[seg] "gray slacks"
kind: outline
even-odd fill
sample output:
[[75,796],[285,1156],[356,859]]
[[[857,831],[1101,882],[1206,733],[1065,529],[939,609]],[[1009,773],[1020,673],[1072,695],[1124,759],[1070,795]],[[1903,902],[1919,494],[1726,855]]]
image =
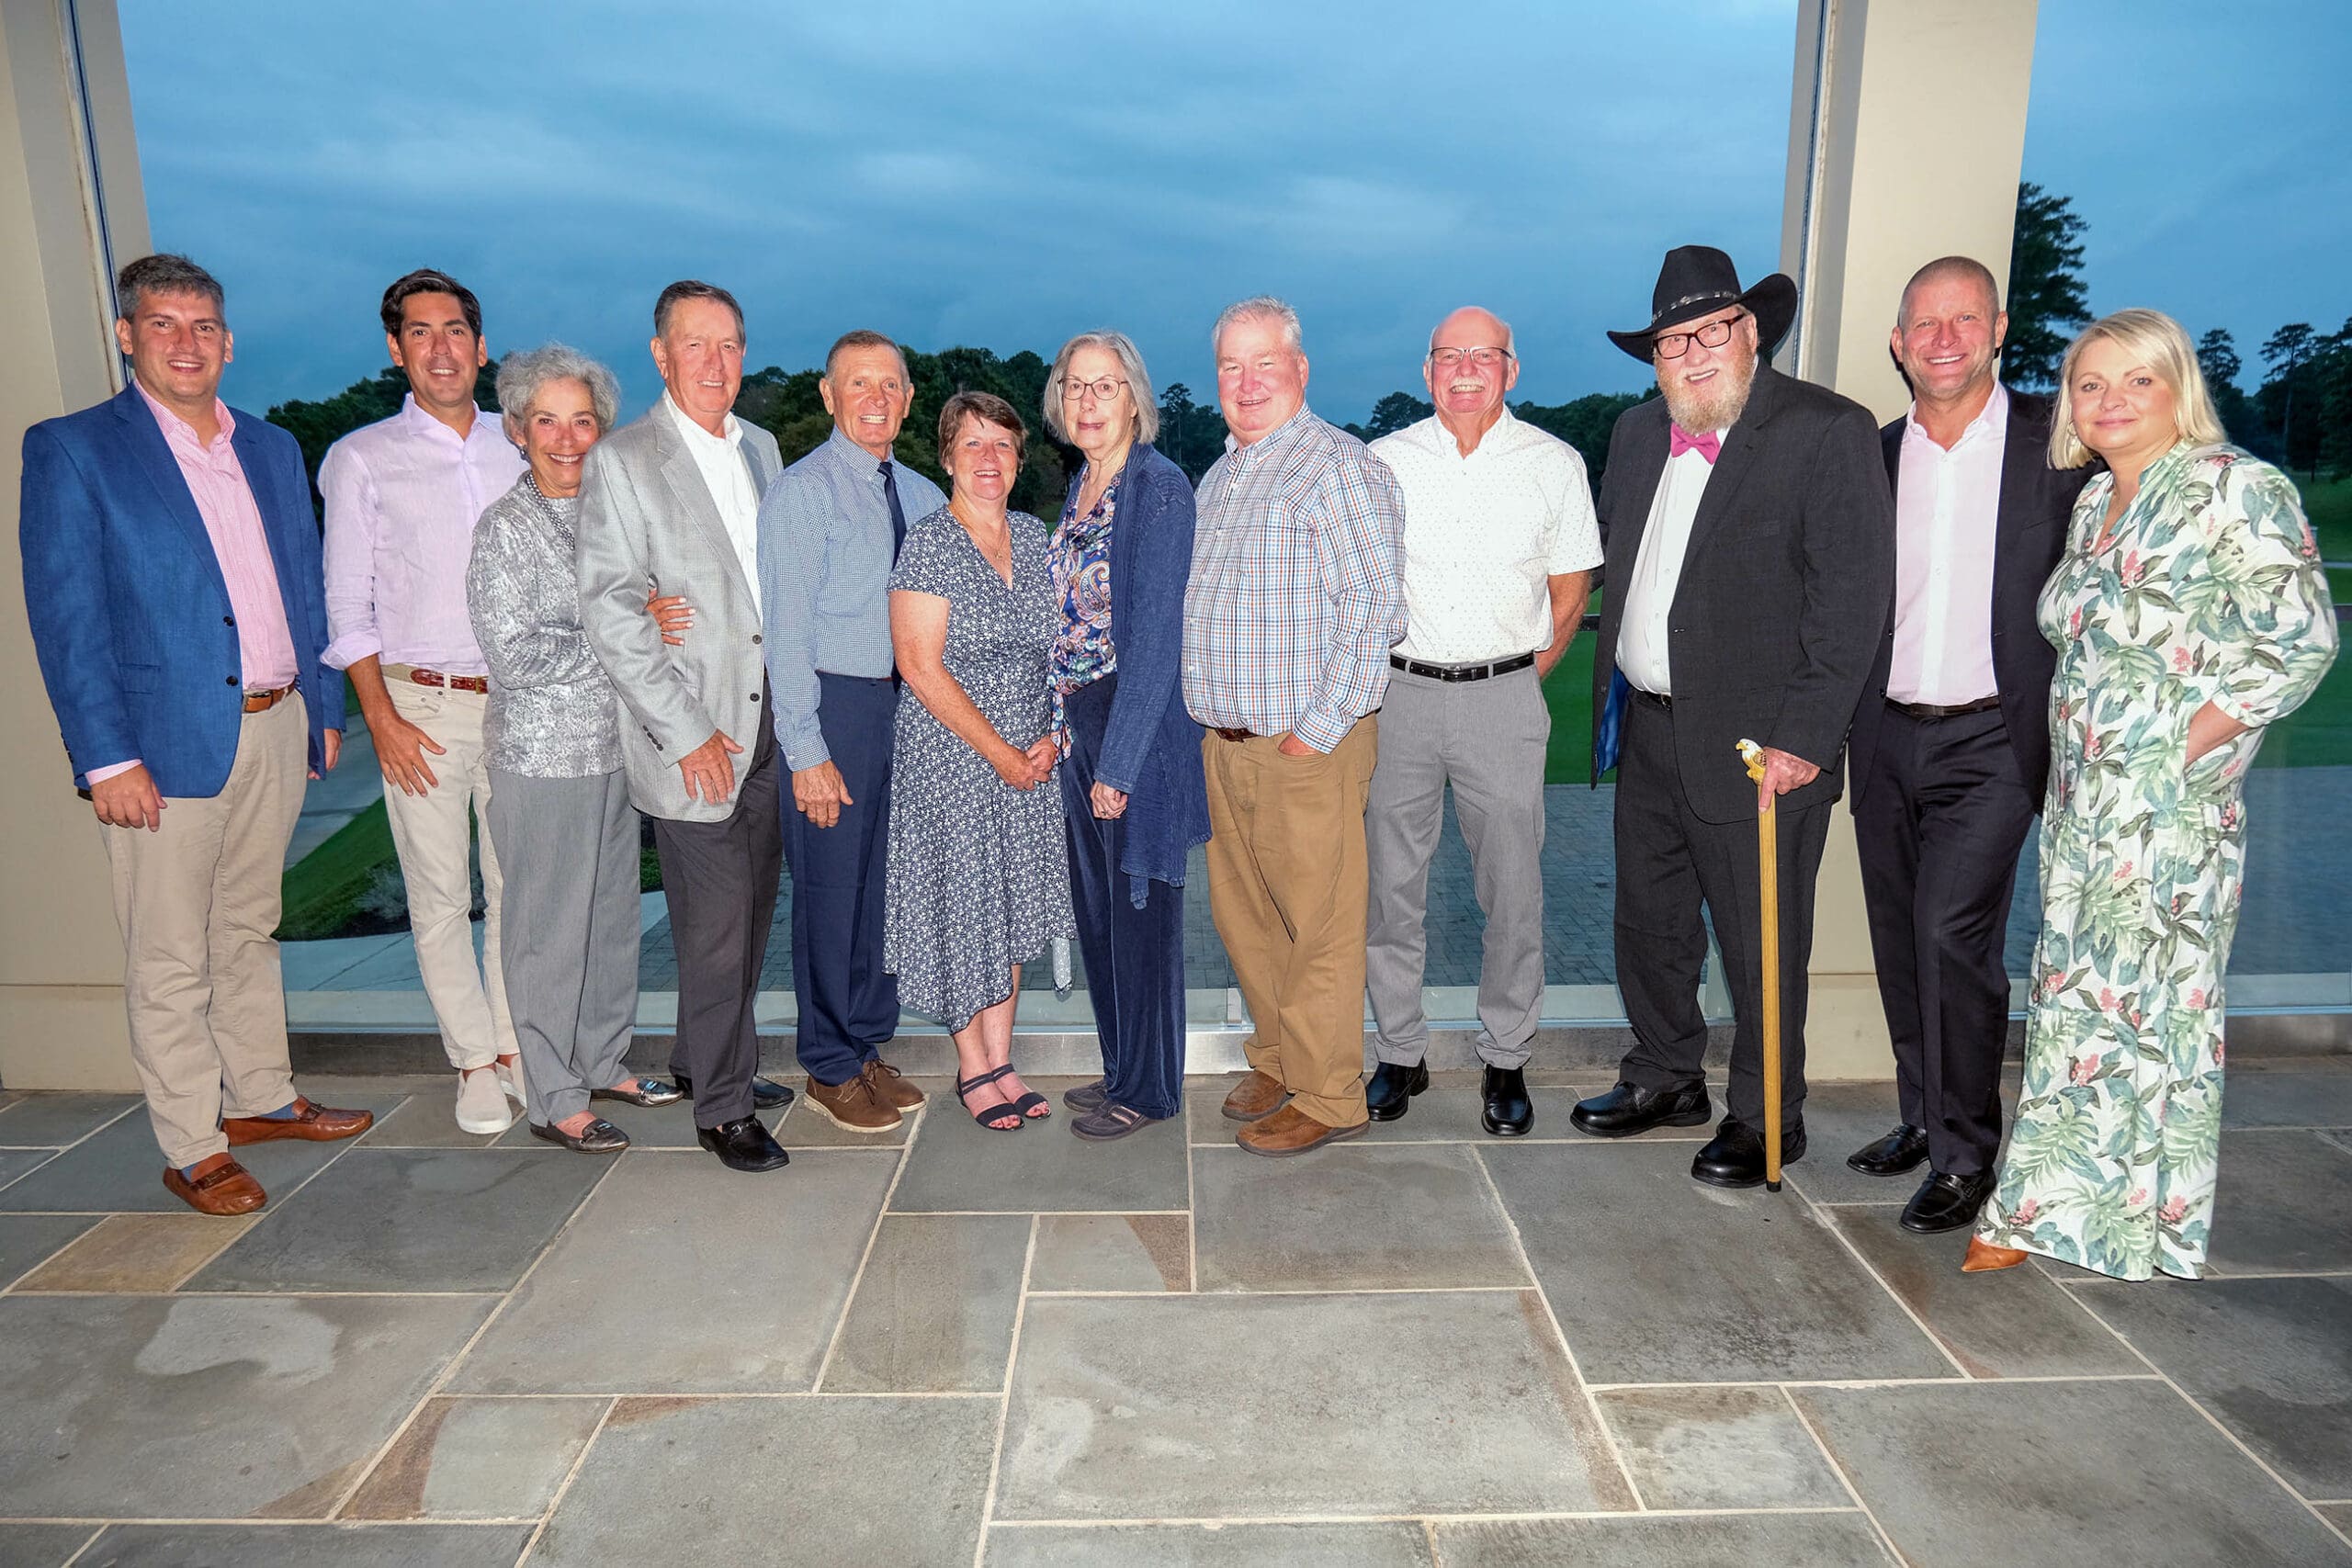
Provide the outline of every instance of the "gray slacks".
[[1535,671],[1531,668],[1483,681],[1452,683],[1393,670],[1380,716],[1381,749],[1371,784],[1366,821],[1370,886],[1366,977],[1376,1024],[1375,1051],[1380,1062],[1410,1065],[1423,1060],[1430,1031],[1422,1002],[1429,870],[1442,829],[1443,795],[1450,782],[1485,923],[1478,998],[1478,1052],[1487,1066],[1523,1067],[1541,1015],[1544,987],[1542,848],[1544,833],[1544,768],[1551,723]]
[[503,871],[502,966],[532,1122],[551,1125],[588,1109],[590,1091],[616,1082],[632,1033],[638,999],[639,938],[639,831],[623,771],[576,778],[542,778],[492,770],[487,824]]

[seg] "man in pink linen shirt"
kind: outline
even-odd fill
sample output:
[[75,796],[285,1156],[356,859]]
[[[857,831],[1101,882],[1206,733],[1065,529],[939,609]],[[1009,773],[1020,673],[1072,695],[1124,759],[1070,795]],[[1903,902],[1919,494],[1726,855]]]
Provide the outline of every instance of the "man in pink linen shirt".
[[404,881],[419,970],[451,1065],[459,1072],[455,1117],[462,1131],[486,1134],[508,1128],[524,1097],[501,966],[501,875],[488,834],[478,838],[486,908],[479,964],[471,935],[473,823],[486,813],[491,786],[483,741],[488,668],[474,639],[464,585],[475,525],[484,509],[514,484],[526,465],[495,418],[481,417],[473,394],[488,356],[477,298],[447,274],[423,268],[399,278],[385,290],[380,311],[390,357],[412,388],[399,413],[346,434],[327,452],[318,477],[325,505],[325,603],[332,638],[323,661],[348,673],[373,741]]
[[1881,432],[1896,500],[1896,583],[1893,614],[1850,732],[1852,803],[1877,977],[1897,1062],[1901,1123],[1848,1158],[1852,1169],[1886,1178],[1931,1168],[1899,1218],[1904,1229],[1928,1235],[1969,1225],[1991,1186],[2002,1124],[1998,1076],[2007,1032],[2007,923],[2018,854],[2043,794],[2049,754],[2046,711],[2054,652],[2036,625],[2036,600],[2063,547],[2073,501],[2091,469],[2052,470],[2046,460],[2048,400],[2002,387],[1996,364],[2007,324],[1990,270],[1967,256],[1930,261],[1905,286],[1890,344],[1915,396],[1908,412]]
[[199,1213],[228,1216],[259,1210],[266,1194],[230,1148],[273,1139],[336,1140],[365,1131],[372,1115],[316,1106],[292,1089],[277,949],[283,861],[309,777],[334,766],[343,713],[341,688],[318,661],[326,637],[316,535],[299,450],[289,434],[220,401],[217,388],[233,352],[219,282],[185,257],[157,254],[130,263],[118,279],[117,344],[131,363],[132,383],[107,403],[34,425],[25,434],[20,530],[29,627],[69,759],[99,821],[124,941],[130,1049],[165,1165],[164,1187]]

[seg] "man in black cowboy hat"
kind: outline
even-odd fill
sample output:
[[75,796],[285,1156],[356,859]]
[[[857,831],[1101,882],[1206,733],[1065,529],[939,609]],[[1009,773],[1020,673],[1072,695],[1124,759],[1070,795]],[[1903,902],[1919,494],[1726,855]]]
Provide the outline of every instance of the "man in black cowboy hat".
[[[1778,801],[1784,1163],[1804,1156],[1804,1031],[1815,881],[1839,786],[1841,750],[1892,604],[1893,506],[1872,416],[1852,400],[1777,373],[1761,360],[1794,321],[1796,288],[1780,274],[1743,290],[1729,257],[1713,247],[1685,246],[1666,255],[1647,328],[1609,333],[1620,348],[1652,364],[1662,395],[1625,412],[1614,428],[1598,509],[1605,541],[1607,587],[1595,660],[1595,778],[1608,764],[1601,741],[1613,728],[1618,743],[1616,953],[1618,980],[1635,1040],[1611,1091],[1578,1104],[1570,1119],[1582,1132],[1604,1137],[1703,1122],[1713,1114],[1701,1070],[1707,1033],[1697,997],[1707,943],[1702,904],[1717,935],[1736,1018],[1727,1116],[1691,1165],[1694,1179],[1723,1187],[1754,1186],[1764,1179],[1760,945],[1756,819],[1770,792]],[[1765,777],[1751,784],[1736,750],[1743,737],[1764,746]]]

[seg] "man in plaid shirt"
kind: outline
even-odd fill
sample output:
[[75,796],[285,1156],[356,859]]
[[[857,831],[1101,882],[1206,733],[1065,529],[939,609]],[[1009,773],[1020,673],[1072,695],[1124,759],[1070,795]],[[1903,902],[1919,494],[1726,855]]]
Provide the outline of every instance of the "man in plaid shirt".
[[1304,406],[1308,367],[1295,310],[1263,296],[1227,307],[1213,333],[1220,405],[1230,433],[1227,452],[1199,485],[1194,551],[1185,605],[1183,687],[1189,711],[1211,731],[1203,740],[1213,836],[1207,848],[1212,912],[1254,1023],[1248,1074],[1224,1102],[1242,1148],[1273,1157],[1363,1134],[1369,1122],[1363,1081],[1367,874],[1363,812],[1376,750],[1376,712],[1388,683],[1388,649],[1407,630],[1399,569],[1403,525],[1402,497],[1389,470],[1358,441],[1317,418]]

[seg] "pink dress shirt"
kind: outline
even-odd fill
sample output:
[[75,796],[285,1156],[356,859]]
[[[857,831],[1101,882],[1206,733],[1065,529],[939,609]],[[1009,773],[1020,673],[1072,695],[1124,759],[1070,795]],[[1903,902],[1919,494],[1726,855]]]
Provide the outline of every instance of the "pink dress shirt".
[[1989,402],[1949,451],[1929,437],[1914,414],[1906,417],[1898,473],[1895,623],[1887,694],[1894,701],[1958,707],[1997,694],[1991,643],[1992,597],[1996,526],[2009,396],[1996,381]]
[[[276,690],[296,682],[299,666],[263,522],[232,444],[234,421],[226,404],[216,399],[214,409],[219,432],[208,445],[191,424],[152,396],[134,378],[143,401],[155,417],[201,517],[223,576],[238,633],[243,689],[250,691]],[[86,780],[93,784],[139,765],[139,758],[87,770]]]
[[328,667],[343,669],[372,654],[388,663],[414,665],[449,674],[485,675],[489,671],[472,632],[465,584],[476,524],[488,505],[510,489],[524,470],[526,461],[503,433],[497,414],[480,411],[464,438],[417,405],[412,393],[397,414],[348,434],[329,448],[318,479],[325,504],[324,595],[331,640],[322,657]]

